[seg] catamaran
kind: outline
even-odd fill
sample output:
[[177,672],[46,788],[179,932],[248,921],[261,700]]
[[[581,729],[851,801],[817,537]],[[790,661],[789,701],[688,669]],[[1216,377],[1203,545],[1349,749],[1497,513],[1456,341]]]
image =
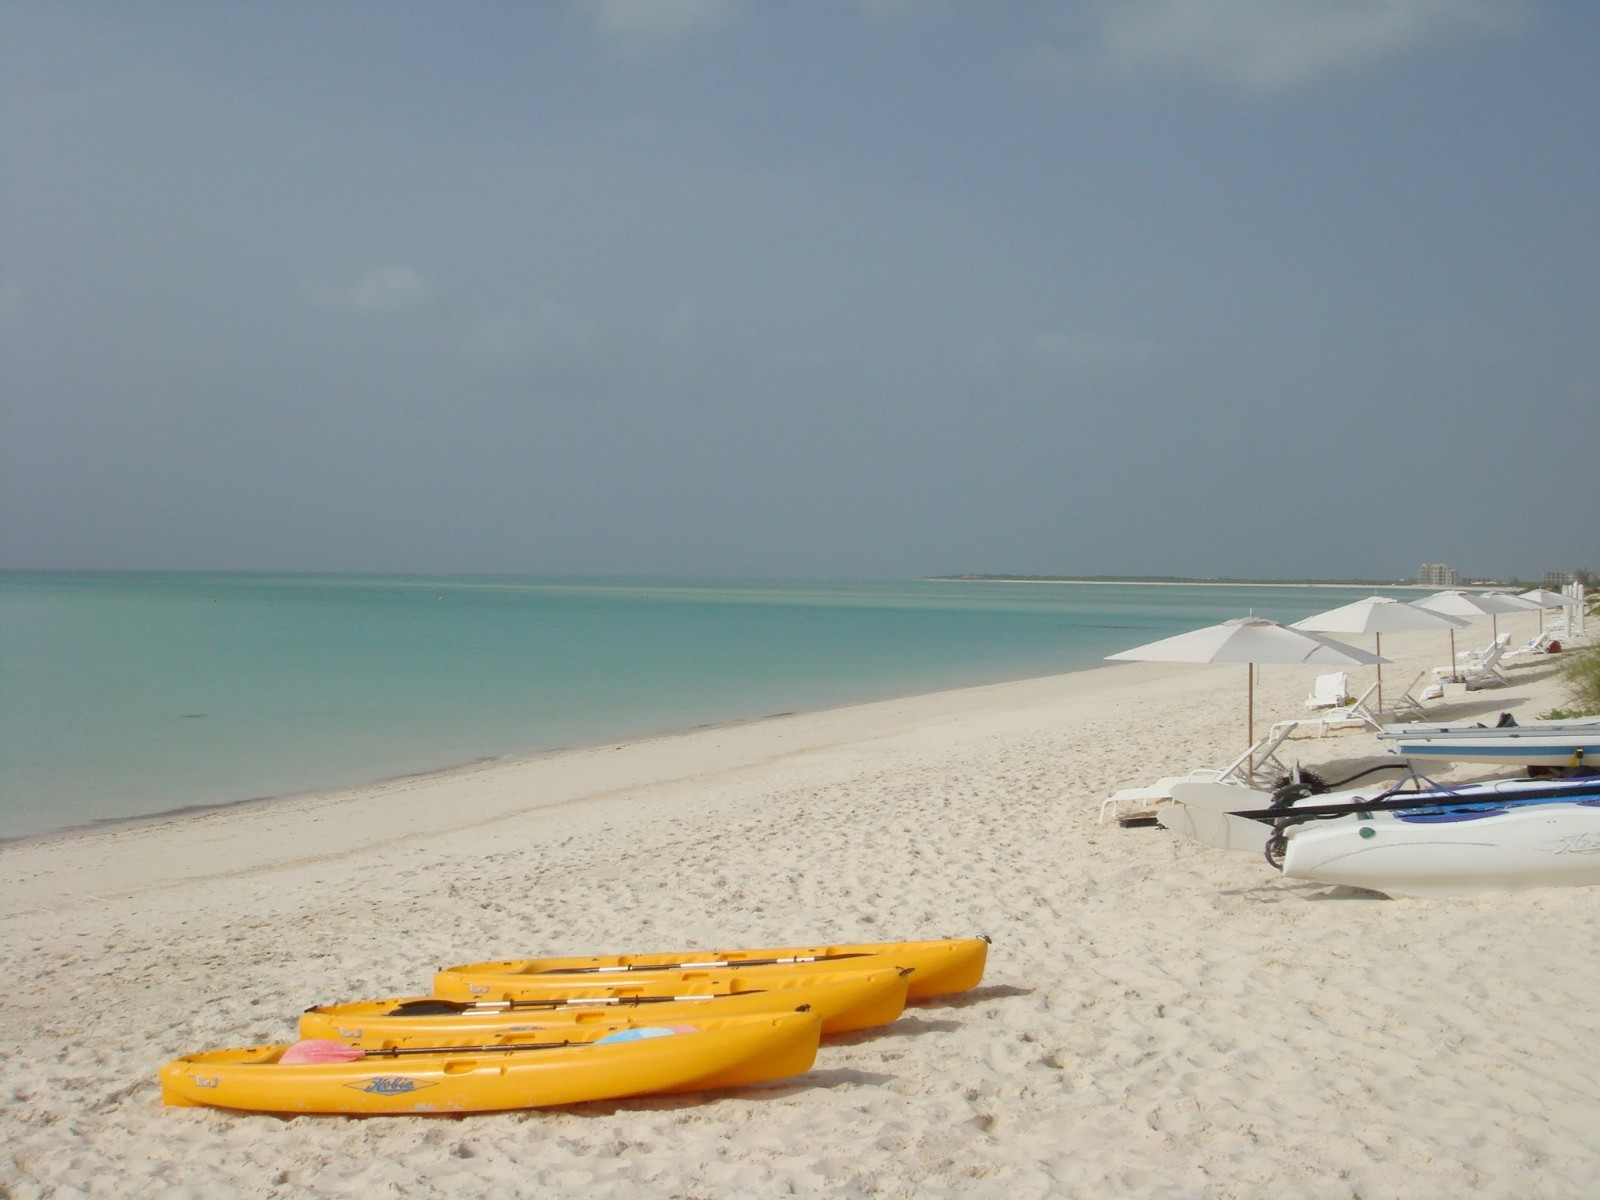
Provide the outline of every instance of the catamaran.
[[1439,897],[1544,887],[1600,885],[1600,776],[1549,780],[1505,779],[1443,787],[1414,777],[1397,789],[1368,788],[1315,795],[1281,794],[1267,805],[1226,811],[1221,807],[1261,793],[1204,784],[1175,797],[1171,816],[1163,812],[1163,824],[1212,844],[1232,849],[1260,849],[1285,877],[1364,888],[1392,895]]
[[1496,726],[1462,722],[1439,725],[1384,725],[1377,735],[1391,753],[1413,760],[1487,762],[1513,766],[1574,767],[1589,761],[1600,761],[1600,717],[1515,722],[1506,714]]

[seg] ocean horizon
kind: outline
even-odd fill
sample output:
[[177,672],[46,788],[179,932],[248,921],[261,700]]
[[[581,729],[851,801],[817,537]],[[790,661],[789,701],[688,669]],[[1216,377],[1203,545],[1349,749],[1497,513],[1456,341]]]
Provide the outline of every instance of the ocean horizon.
[[499,760],[784,714],[1085,669],[1130,646],[1250,612],[1288,622],[1372,593],[1373,585],[964,579],[829,581],[143,572],[0,571],[0,838],[24,837],[107,822],[353,786]]

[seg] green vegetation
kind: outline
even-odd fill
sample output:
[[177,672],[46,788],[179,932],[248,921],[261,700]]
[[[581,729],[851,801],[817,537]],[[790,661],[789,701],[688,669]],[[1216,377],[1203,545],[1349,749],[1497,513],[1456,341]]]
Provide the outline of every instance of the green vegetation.
[[1574,716],[1600,714],[1600,644],[1575,652],[1570,656],[1563,669],[1571,689],[1571,707],[1560,711],[1560,716]]

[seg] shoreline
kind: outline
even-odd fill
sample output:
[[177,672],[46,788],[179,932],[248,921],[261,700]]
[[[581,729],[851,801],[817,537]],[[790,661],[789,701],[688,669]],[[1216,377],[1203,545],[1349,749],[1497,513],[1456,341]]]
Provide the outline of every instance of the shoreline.
[[379,776],[347,785],[318,787],[228,800],[178,805],[147,813],[105,817],[30,833],[0,835],[0,847],[89,836],[121,828],[291,801],[328,799],[407,782],[446,778],[480,769],[505,766],[606,747],[622,747],[697,733],[883,704],[1068,675],[1131,665],[1126,663],[1100,662],[1049,674],[1019,676],[958,687],[899,693],[814,709],[797,709],[659,729],[636,735],[476,758],[427,769]]
[[[281,712],[264,712],[261,726],[245,724],[254,710],[245,696],[265,695],[284,682],[269,673],[234,698],[231,679],[199,679],[166,689],[157,720],[135,725],[96,719],[80,732],[80,739],[102,737],[115,751],[103,761],[56,737],[59,727],[40,726],[18,744],[12,788],[0,817],[0,844],[362,786],[622,740],[661,736],[724,720],[750,720],[823,705],[838,707],[942,689],[1037,677],[1040,673],[1103,667],[1111,627],[1095,616],[1069,630],[1059,654],[1037,618],[1028,625],[1034,637],[1025,654],[999,652],[987,663],[953,655],[950,664],[925,655],[916,662],[891,662],[858,680],[844,666],[825,675],[797,673],[792,686],[761,686],[748,680],[726,692],[699,693],[682,680],[683,694],[699,698],[692,710],[671,704],[673,688],[659,687],[637,704],[577,704],[562,711],[536,687],[491,710],[475,711],[470,689],[445,704],[429,702],[429,678],[418,676],[415,699],[388,711],[362,695],[316,729],[301,728],[282,714],[297,712],[293,691],[307,676],[292,682]],[[1166,613],[1171,596],[1192,596],[1204,608],[1212,591],[1234,585],[1209,583],[1186,592],[1182,583],[1164,583],[1140,593],[1156,612]],[[1274,597],[1299,593],[1290,614],[1318,603],[1318,590],[1280,582],[1253,592],[1256,611],[1276,612]],[[1104,580],[1100,589],[1082,588],[1060,608],[1103,610]],[[200,602],[221,586],[183,589],[169,603]],[[933,585],[942,605],[964,606],[965,590]],[[170,716],[196,717],[203,712],[221,720],[176,730]],[[1007,603],[1031,612],[1058,606],[1027,601],[1018,592]],[[71,695],[55,696],[42,680],[38,686],[59,705],[73,703]],[[106,713],[138,708],[107,701]],[[1145,631],[1129,626],[1128,641]]]
[[[319,847],[318,855],[362,852],[391,839],[391,833],[374,834],[385,819],[409,836],[448,833],[459,827],[459,812],[438,819],[429,805],[466,788],[478,808],[467,827],[508,820],[606,795],[618,787],[654,787],[703,770],[756,769],[775,751],[788,754],[849,739],[849,731],[861,724],[898,726],[943,713],[982,710],[987,699],[1044,685],[1091,693],[1097,686],[1093,679],[1075,686],[1066,682],[1099,676],[1158,676],[1195,671],[1193,664],[1118,662],[1053,674],[893,697],[842,706],[703,724],[632,739],[610,740],[556,750],[484,759],[431,771],[404,774],[350,787],[321,789],[212,805],[200,805],[0,840],[0,862],[8,852],[38,851],[46,857],[80,850],[95,863],[92,874],[131,888],[154,880],[111,860],[122,842],[154,840],[187,864],[180,871],[184,878],[200,878],[201,864],[189,861],[198,845],[233,858],[219,865],[206,859],[204,875],[226,875],[230,870],[263,870],[283,863],[256,835],[283,822],[311,821],[335,827],[332,840]],[[530,802],[512,794],[513,790],[552,786],[555,798]],[[0,916],[7,911],[11,894],[0,876]],[[593,791],[586,788],[596,774],[604,782]]]
[[[1315,1199],[1580,1196],[1600,1167],[1592,1130],[1600,1105],[1581,1046],[1600,1034],[1600,888],[1551,889],[1454,900],[1405,901],[1284,880],[1256,855],[1227,854],[1156,830],[1097,825],[1099,802],[1118,788],[1234,757],[1245,738],[1244,672],[1222,665],[1128,663],[719,727],[0,848],[0,959],[13,967],[0,1009],[13,1044],[1,1058],[0,1183],[15,1197],[85,1194],[111,1176],[124,1194],[262,1195],[447,1197],[577,1189],[598,1197],[816,1194],[940,1198],[1128,1194],[1227,1199],[1272,1187]],[[154,1071],[167,1058],[201,1049],[291,1040],[295,1017],[309,1004],[426,992],[434,970],[452,963],[516,956],[973,936],[993,936],[986,980],[969,994],[914,1005],[894,1025],[828,1040],[807,1075],[766,1087],[463,1118],[289,1119],[160,1106]],[[1562,694],[1556,662],[1515,668],[1511,688],[1452,695],[1429,710],[1440,719],[1545,712]],[[1353,730],[1291,739],[1293,757],[1330,773],[1385,756],[1371,736]],[[1257,726],[1300,714],[1318,667],[1264,667],[1256,687]],[[1386,636],[1385,685],[1445,661],[1443,637]],[[1531,1011],[1560,1011],[1560,1022],[1506,1020]]]

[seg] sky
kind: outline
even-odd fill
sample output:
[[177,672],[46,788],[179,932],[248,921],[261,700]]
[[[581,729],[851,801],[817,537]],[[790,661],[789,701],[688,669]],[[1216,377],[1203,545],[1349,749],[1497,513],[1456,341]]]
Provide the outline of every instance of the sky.
[[514,3],[0,0],[0,567],[885,579],[956,573],[1402,579],[1435,561],[1481,578],[1600,568],[1600,336],[1600,4],[1562,0],[804,0],[554,0]]

